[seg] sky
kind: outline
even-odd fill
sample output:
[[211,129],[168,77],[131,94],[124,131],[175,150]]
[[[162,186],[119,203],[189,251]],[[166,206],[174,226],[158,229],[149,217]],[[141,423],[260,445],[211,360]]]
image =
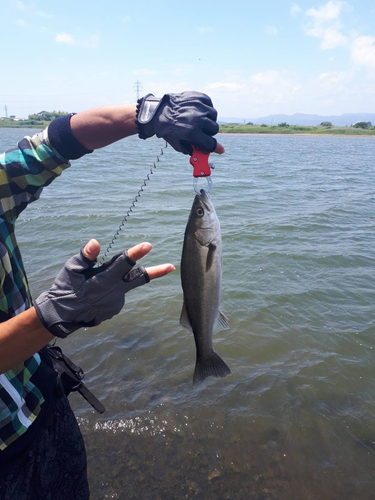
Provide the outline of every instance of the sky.
[[198,1],[180,2],[168,0],[133,2],[114,0],[99,1],[95,0],[0,0],[0,41],[3,70],[0,82],[0,116],[5,116],[5,105],[9,115],[25,118],[30,114],[45,110],[75,112],[101,105],[134,102],[136,98],[135,86],[137,81],[141,84],[140,96],[150,93],[159,96],[169,92],[196,90],[209,94],[221,118],[230,117],[249,119],[277,113],[314,113],[322,115],[337,115],[354,112],[375,112],[375,0],[328,1],[310,0],[291,1],[277,0]]

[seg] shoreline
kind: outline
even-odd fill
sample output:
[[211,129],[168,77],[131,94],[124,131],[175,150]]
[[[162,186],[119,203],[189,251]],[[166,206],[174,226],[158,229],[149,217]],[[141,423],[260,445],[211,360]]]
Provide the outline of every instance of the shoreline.
[[238,135],[245,136],[243,135],[256,136],[298,136],[327,137],[358,137],[375,138],[375,134],[328,134],[304,133],[299,132],[297,133],[286,133],[268,132],[264,133],[254,132],[221,132],[219,131],[217,135]]
[[50,123],[51,122],[45,122],[45,124],[35,125],[17,125],[13,126],[3,125],[0,123],[0,129],[35,129],[42,130],[47,127]]
[[[300,136],[321,137],[360,137],[375,138],[375,133],[371,134],[365,133],[350,134],[348,133],[344,134],[340,133],[323,133],[301,132],[292,133],[270,132],[237,132],[219,131],[217,135],[238,135],[245,136],[243,135],[256,136],[295,136],[302,137]],[[14,126],[2,126],[0,123],[0,129],[18,129],[18,128],[43,130],[45,128],[50,124],[48,122],[44,125],[36,125]]]

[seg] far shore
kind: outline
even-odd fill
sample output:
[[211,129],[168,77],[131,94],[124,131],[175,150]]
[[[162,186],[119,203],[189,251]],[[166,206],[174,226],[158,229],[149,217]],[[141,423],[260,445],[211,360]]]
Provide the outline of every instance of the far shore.
[[234,124],[221,124],[218,132],[223,133],[233,134],[231,133],[240,134],[265,135],[291,135],[334,136],[362,136],[370,136],[375,137],[375,127],[367,125],[366,127],[350,127],[324,126],[320,125],[316,126],[306,126],[282,124],[276,125],[258,125],[238,124],[232,123]]
[[240,135],[245,136],[243,135],[262,136],[284,136],[282,137],[290,136],[288,137],[294,136],[303,137],[301,136],[322,137],[351,137],[349,138],[356,137],[362,138],[364,137],[371,138],[375,138],[375,134],[341,134],[337,133],[333,134],[325,134],[321,133],[317,134],[311,133],[281,133],[269,132],[265,133],[253,132],[223,132],[219,131],[218,135]]
[[[220,125],[219,134],[224,135],[244,135],[267,136],[302,136],[325,137],[375,137],[375,128],[365,129],[350,127],[334,127],[329,129],[319,126],[315,127],[299,126],[291,126],[287,127],[271,126],[266,127],[243,125],[227,124],[229,125]],[[23,122],[15,122],[11,124],[4,124],[0,119],[0,128],[21,128],[42,130],[48,126],[50,122],[42,121],[35,124],[20,124]]]

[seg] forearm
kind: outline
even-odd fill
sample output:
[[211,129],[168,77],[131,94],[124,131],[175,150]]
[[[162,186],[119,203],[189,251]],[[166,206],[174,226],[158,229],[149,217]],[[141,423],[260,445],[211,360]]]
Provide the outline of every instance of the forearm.
[[100,107],[85,111],[72,116],[70,123],[71,129],[76,139],[84,146],[90,150],[101,148],[126,137],[137,133],[137,129],[135,124],[136,110],[136,104],[130,105],[113,105]]
[[12,318],[5,322],[0,324],[0,373],[3,373],[11,369],[18,364],[26,360],[51,341],[54,337],[44,328],[37,315],[34,306],[26,311]]

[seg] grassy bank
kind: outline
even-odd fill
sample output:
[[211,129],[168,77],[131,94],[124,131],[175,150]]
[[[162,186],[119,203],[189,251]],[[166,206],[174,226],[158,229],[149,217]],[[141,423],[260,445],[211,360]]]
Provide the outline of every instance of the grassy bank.
[[50,121],[28,120],[17,121],[9,119],[3,118],[1,119],[0,120],[0,128],[33,128],[42,129],[46,127],[50,122]]
[[268,126],[248,125],[227,124],[223,125],[220,125],[220,132],[225,133],[261,134],[302,134],[335,135],[360,135],[375,136],[375,129],[363,129],[351,127],[338,127],[304,126]]
[[[302,126],[266,126],[250,125],[226,124],[224,125],[220,125],[220,133],[262,134],[297,134],[338,135],[342,135],[375,136],[375,128],[365,129],[350,127],[340,127]],[[0,119],[0,128],[33,128],[42,129],[48,126],[51,121],[27,120],[17,121],[4,118]]]

